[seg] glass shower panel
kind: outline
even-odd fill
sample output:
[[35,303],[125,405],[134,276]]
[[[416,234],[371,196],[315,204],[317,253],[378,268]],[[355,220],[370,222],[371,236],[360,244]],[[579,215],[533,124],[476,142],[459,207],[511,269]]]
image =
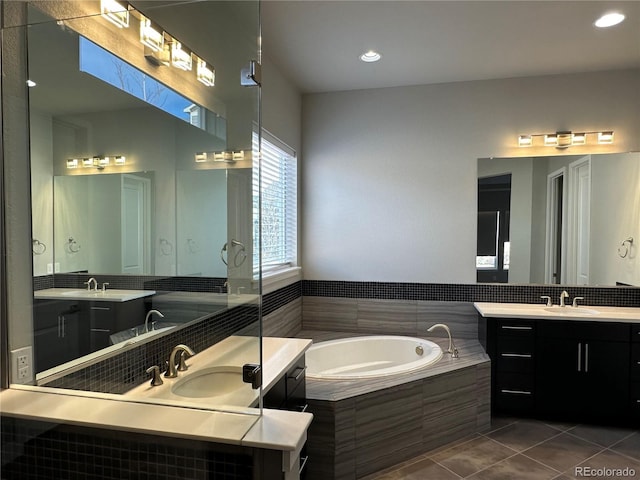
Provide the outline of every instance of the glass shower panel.
[[[3,130],[5,166],[19,181],[5,193],[7,204],[31,207],[31,225],[15,225],[6,236],[7,245],[31,245],[7,264],[9,276],[35,290],[32,301],[24,302],[17,290],[8,292],[9,349],[30,348],[33,352],[33,379],[9,378],[14,383],[121,394],[121,400],[187,402],[205,408],[258,413],[261,387],[242,382],[242,371],[261,371],[260,277],[251,262],[254,243],[251,188],[252,168],[251,137],[259,124],[260,86],[242,81],[252,61],[259,61],[259,2],[132,2],[105,15],[97,1],[56,1],[13,4],[17,13],[3,30]],[[182,356],[189,368],[168,379],[149,396],[139,395],[157,365],[161,371],[170,356],[178,367]],[[88,291],[90,278],[95,278],[99,291]]]

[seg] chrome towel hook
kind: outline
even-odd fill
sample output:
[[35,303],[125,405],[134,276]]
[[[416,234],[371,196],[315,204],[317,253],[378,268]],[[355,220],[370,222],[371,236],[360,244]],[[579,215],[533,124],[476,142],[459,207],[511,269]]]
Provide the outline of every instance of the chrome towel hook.
[[617,252],[620,257],[623,258],[627,257],[634,240],[633,237],[629,237],[624,240],[618,248]]

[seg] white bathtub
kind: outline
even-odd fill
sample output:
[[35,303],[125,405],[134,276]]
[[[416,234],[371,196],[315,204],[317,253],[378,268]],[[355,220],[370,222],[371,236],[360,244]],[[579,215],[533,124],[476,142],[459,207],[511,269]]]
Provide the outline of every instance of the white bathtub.
[[307,378],[316,379],[338,379],[342,380],[374,377],[398,374],[412,371],[425,367],[438,361],[442,355],[442,350],[436,343],[424,339],[401,336],[363,336],[322,342],[315,344],[306,352]]

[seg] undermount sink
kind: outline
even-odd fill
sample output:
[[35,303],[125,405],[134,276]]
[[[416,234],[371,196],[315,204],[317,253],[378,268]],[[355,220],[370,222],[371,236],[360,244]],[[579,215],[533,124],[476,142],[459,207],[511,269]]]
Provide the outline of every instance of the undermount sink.
[[580,307],[569,307],[571,306],[561,307],[558,306],[554,307],[549,307],[544,309],[545,311],[556,314],[563,315],[596,315],[600,313],[598,310],[588,308]]
[[188,374],[183,378],[177,381],[171,388],[173,394],[184,397],[195,398],[215,397],[229,394],[238,390],[250,388],[250,385],[242,381],[242,367],[234,366],[216,366],[207,368]]

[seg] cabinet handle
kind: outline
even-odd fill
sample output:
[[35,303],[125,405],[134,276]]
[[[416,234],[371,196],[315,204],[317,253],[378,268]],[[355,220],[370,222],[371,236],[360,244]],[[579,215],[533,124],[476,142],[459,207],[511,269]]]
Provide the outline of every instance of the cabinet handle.
[[105,329],[91,328],[90,331],[93,332],[110,332],[110,330],[109,329]]
[[307,463],[309,457],[308,455],[304,457],[301,457],[302,462],[300,467],[299,469],[299,473],[300,475],[303,471]]
[[[293,379],[296,381],[298,381],[304,373],[305,372],[307,367],[306,366],[304,367],[298,367],[294,372],[294,374],[288,376],[289,379]],[[295,372],[298,372],[296,375]]]
[[58,315],[57,320],[57,335],[60,339],[61,337],[61,315]]
[[91,305],[90,310],[108,311],[109,311],[112,309],[108,307],[102,307],[92,306]]
[[507,353],[502,353],[501,356],[503,357],[507,357],[526,358],[532,358],[532,355],[530,354],[525,354]]
[[532,330],[532,327],[530,326],[512,326],[505,325],[501,326],[502,329],[515,330]]
[[589,363],[589,344],[587,343],[585,343],[585,373],[588,373]]
[[580,372],[581,372],[581,350],[582,344],[580,343],[578,343],[578,347],[577,364],[577,371]]
[[533,393],[530,391],[519,390],[501,389],[501,393],[513,394],[524,395],[530,395]]

